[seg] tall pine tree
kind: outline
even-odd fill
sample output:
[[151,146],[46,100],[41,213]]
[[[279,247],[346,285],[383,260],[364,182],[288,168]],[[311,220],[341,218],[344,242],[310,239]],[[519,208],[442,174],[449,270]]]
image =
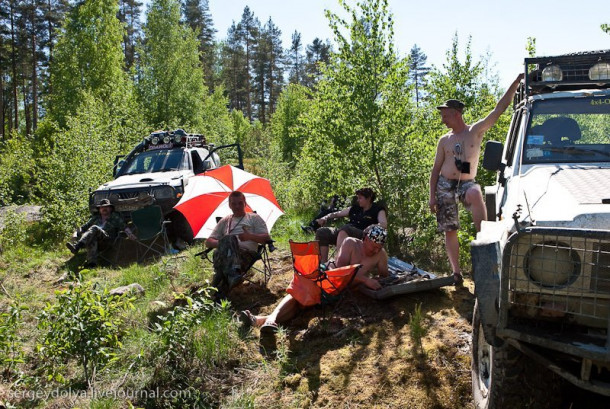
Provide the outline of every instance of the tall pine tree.
[[136,46],[141,38],[141,25],[140,18],[142,2],[138,0],[119,0],[119,10],[118,19],[124,24],[125,28],[123,39],[123,49],[125,57],[125,70],[128,71],[134,66],[136,57]]
[[260,22],[251,11],[247,5],[244,9],[241,20],[237,26],[237,32],[245,53],[245,63],[246,84],[245,95],[246,99],[245,104],[245,111],[246,115],[251,122],[253,119],[253,106],[252,102],[251,77],[250,70],[253,64],[254,54],[260,31]]
[[426,66],[427,58],[426,54],[415,44],[412,48],[409,55],[409,77],[413,85],[415,90],[414,94],[417,108],[424,96],[424,92],[426,81],[426,77],[430,70],[429,66]]
[[288,79],[289,83],[299,84],[303,84],[304,76],[304,57],[302,53],[303,47],[301,39],[301,34],[296,30],[292,35],[291,42],[291,46],[288,53],[289,71],[289,77]]
[[242,111],[245,109],[247,102],[246,96],[248,79],[248,71],[249,67],[246,64],[246,56],[244,48],[240,40],[241,37],[236,24],[234,22],[228,30],[226,39],[221,46],[221,64],[222,68],[220,76],[222,81],[226,87],[229,100],[229,108]]
[[204,72],[205,83],[212,93],[215,86],[216,80],[215,76],[216,56],[216,47],[214,37],[217,30],[214,28],[211,14],[209,10],[209,4],[208,0],[185,0],[183,4],[183,10],[184,20],[196,34],[199,41],[199,49],[201,62]]
[[307,45],[306,50],[305,81],[305,85],[312,89],[313,89],[321,77],[322,70],[321,67],[329,62],[331,54],[331,46],[329,40],[323,41],[316,37],[311,44]]

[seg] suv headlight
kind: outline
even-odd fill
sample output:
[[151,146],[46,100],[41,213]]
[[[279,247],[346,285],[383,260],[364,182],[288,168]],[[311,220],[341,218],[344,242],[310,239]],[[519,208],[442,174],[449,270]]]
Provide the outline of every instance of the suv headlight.
[[174,190],[172,187],[168,186],[164,186],[162,187],[156,188],[154,191],[154,195],[155,199],[166,199],[173,198],[175,197]]
[[610,80],[610,64],[605,62],[601,62],[596,64],[590,68],[589,73],[589,79],[594,80]]
[[549,242],[545,242],[538,245],[533,246],[528,252],[524,260],[524,270],[529,279],[538,285],[548,288],[560,288],[569,285],[575,281],[580,274],[581,266],[581,261],[579,255],[566,244],[558,242],[554,243]]
[[106,199],[109,198],[108,192],[104,191],[95,191],[93,197],[93,204],[99,204],[102,199]]
[[561,69],[558,65],[551,65],[546,67],[545,67],[542,72],[542,81],[549,82],[553,82],[562,81],[563,77],[563,73]]

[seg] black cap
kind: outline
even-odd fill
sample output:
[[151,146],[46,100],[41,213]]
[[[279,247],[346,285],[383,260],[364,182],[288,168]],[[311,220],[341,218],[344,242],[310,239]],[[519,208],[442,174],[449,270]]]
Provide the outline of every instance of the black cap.
[[445,103],[439,106],[437,106],[437,109],[447,108],[451,108],[456,110],[462,113],[465,106],[465,104],[464,103],[456,99],[448,99]]

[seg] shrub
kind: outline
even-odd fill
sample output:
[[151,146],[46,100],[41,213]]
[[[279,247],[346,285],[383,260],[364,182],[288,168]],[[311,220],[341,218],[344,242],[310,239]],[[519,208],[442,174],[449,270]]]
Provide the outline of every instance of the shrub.
[[49,379],[62,380],[62,375],[56,370],[62,362],[75,358],[82,367],[85,379],[90,386],[93,382],[97,370],[116,360],[116,351],[123,347],[120,339],[123,333],[122,325],[123,321],[121,312],[129,308],[133,308],[133,298],[128,298],[124,296],[109,295],[106,289],[101,292],[95,291],[90,284],[84,284],[78,282],[65,290],[56,292],[57,300],[56,304],[48,304],[39,315],[39,328],[45,332],[42,342],[38,344],[38,351],[44,362],[44,366]]
[[24,362],[25,354],[18,336],[17,331],[22,319],[22,312],[28,308],[21,304],[18,297],[17,301],[8,306],[7,311],[0,313],[0,365],[4,368],[0,375],[5,379],[10,379],[13,374],[14,369],[20,364]]
[[[224,303],[218,308],[209,297],[209,288],[202,288],[195,298],[182,294],[174,294],[177,306],[162,316],[158,316],[159,322],[155,323],[154,331],[158,334],[159,338],[158,346],[155,355],[178,368],[192,361],[192,356],[194,355],[210,364],[218,362],[217,354],[227,350],[230,346],[226,332],[230,320],[222,319],[228,309],[228,304]],[[194,335],[197,328],[201,328],[205,333]]]

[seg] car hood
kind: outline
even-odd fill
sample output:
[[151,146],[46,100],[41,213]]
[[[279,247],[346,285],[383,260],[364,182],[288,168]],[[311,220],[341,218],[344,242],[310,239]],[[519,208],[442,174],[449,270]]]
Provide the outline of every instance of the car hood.
[[112,181],[103,184],[96,190],[105,190],[130,189],[146,187],[164,185],[176,186],[182,184],[181,179],[193,173],[192,171],[173,171],[152,173],[125,175],[120,177]]
[[600,166],[556,165],[558,166],[535,166],[526,171],[519,182],[525,195],[523,202],[523,213],[531,212],[531,218],[536,221],[536,225],[596,229],[610,229],[610,167]]

